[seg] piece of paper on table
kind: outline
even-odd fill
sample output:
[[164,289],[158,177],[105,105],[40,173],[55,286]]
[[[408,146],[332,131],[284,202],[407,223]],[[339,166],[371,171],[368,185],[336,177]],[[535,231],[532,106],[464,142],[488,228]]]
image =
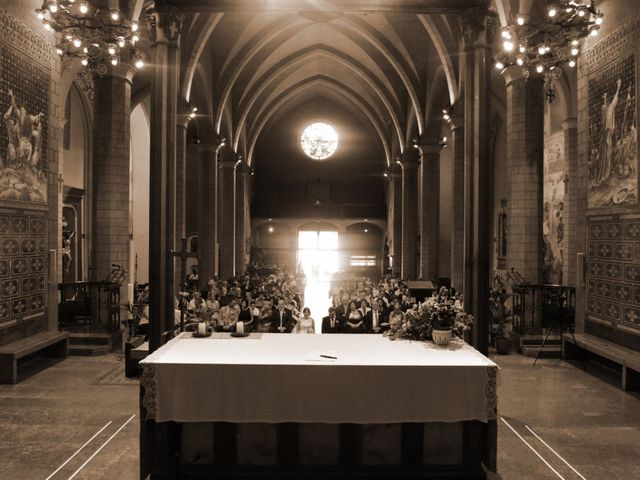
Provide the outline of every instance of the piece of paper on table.
[[335,362],[338,357],[337,353],[334,351],[308,351],[305,357],[305,361],[324,362]]

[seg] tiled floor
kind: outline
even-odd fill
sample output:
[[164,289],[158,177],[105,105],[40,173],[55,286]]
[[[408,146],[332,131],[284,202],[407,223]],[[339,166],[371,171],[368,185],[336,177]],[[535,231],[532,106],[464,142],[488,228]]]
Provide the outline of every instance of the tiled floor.
[[[503,419],[549,463],[549,467],[500,419],[499,424],[499,471],[504,480],[579,479],[635,480],[640,478],[640,395],[623,392],[614,382],[604,379],[601,371],[590,365],[586,373],[579,364],[573,365],[554,359],[543,360],[534,368],[530,358],[512,355],[495,359],[501,367],[501,381],[499,389],[499,410]],[[24,480],[101,479],[129,480],[138,478],[138,417],[126,423],[137,411],[138,389],[136,383],[118,384],[122,361],[118,355],[92,358],[73,357],[41,370],[44,360],[36,362],[37,371],[16,386],[0,386],[0,479]],[[105,425],[95,439],[52,477],[54,471]],[[526,428],[527,426],[567,461],[579,474],[566,465]],[[113,437],[100,452],[94,453],[109,437]],[[74,476],[75,472],[88,460],[87,464]]]

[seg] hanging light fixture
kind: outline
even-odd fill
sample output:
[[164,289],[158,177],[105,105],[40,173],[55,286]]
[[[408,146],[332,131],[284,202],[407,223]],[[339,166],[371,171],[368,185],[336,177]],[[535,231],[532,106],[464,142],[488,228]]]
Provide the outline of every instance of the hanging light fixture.
[[544,15],[539,21],[520,15],[515,17],[515,21],[502,29],[503,50],[495,60],[495,67],[499,70],[516,65],[522,67],[524,77],[528,78],[533,71],[544,76],[547,99],[551,102],[555,98],[551,83],[562,75],[562,66],[575,67],[580,53],[580,41],[589,35],[596,36],[603,21],[603,14],[597,10],[595,0],[583,3],[573,0],[562,0],[548,6]]
[[41,7],[35,11],[37,16],[46,29],[56,33],[56,51],[63,61],[68,64],[78,59],[81,64],[100,76],[108,73],[108,65],[117,66],[125,50],[129,47],[133,63],[138,69],[144,66],[143,56],[133,48],[139,37],[139,24],[130,21],[119,8],[119,0],[43,0]]

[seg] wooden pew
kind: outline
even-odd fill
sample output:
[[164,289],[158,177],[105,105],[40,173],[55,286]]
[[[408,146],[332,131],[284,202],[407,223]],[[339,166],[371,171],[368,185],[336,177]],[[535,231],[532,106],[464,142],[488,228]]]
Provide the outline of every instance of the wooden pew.
[[562,339],[562,349],[563,359],[575,357],[578,354],[591,353],[622,366],[622,388],[625,390],[640,390],[640,352],[635,351],[589,334],[575,334],[575,342],[573,336],[569,333],[564,333]]
[[0,383],[16,384],[17,380],[17,374],[18,360],[32,354],[39,352],[46,356],[66,358],[68,354],[68,346],[69,332],[41,332],[20,340],[15,341],[0,347]]

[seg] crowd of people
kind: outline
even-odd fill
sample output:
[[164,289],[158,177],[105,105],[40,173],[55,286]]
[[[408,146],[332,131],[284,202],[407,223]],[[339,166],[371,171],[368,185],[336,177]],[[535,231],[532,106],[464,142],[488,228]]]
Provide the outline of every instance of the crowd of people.
[[[222,332],[235,332],[238,322],[242,322],[244,332],[310,334],[316,333],[316,323],[304,301],[305,276],[277,266],[257,267],[253,266],[248,269],[247,274],[228,280],[214,278],[209,280],[205,290],[198,289],[198,278],[197,267],[193,268],[186,281],[186,292],[182,292],[176,299],[175,322],[177,327],[183,322],[187,330],[194,330],[197,323],[206,322],[212,330]],[[389,277],[376,281],[366,278],[343,275],[334,277],[328,294],[331,306],[322,318],[321,333],[383,333],[393,325],[402,323],[406,312],[418,305],[405,283]],[[147,323],[143,314],[140,324]]]

